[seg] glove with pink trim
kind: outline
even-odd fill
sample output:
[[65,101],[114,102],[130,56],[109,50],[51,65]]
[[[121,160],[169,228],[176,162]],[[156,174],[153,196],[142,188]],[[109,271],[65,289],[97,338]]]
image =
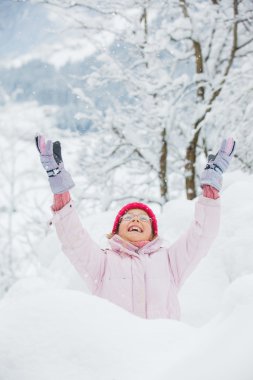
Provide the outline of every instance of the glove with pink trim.
[[61,151],[61,145],[59,141],[53,142],[49,139],[46,143],[44,136],[37,135],[35,138],[35,143],[40,155],[40,159],[43,166],[46,171],[48,176],[51,189],[54,194],[61,194],[71,189],[75,185],[72,179],[70,174],[65,170],[62,158]]
[[220,191],[222,184],[222,175],[227,169],[234,154],[236,144],[233,138],[227,138],[229,139],[224,139],[220,148],[216,155],[209,155],[207,164],[200,178],[200,184],[203,189],[203,185],[209,185],[215,188]]

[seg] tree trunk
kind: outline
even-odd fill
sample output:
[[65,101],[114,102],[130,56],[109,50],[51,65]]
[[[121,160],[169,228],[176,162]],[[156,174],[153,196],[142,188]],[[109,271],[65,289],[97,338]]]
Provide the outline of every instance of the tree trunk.
[[[191,200],[195,198],[197,195],[195,177],[196,172],[195,169],[197,155],[196,153],[199,135],[200,129],[198,129],[197,121],[193,126],[194,132],[193,136],[186,149],[185,166],[185,183],[186,193],[187,199]],[[195,69],[197,74],[203,73],[204,69],[203,62],[202,49],[200,43],[197,41],[193,40],[193,44],[195,59]],[[205,90],[204,86],[198,85],[197,88],[197,102],[203,102],[205,97]]]
[[[195,177],[196,171],[195,172],[196,159],[197,155],[196,152],[199,135],[198,122],[195,122],[193,126],[194,131],[193,136],[186,149],[185,164],[185,186],[187,199],[191,200],[195,198],[197,194],[196,189]],[[192,39],[195,61],[195,71],[198,75],[204,72],[204,64],[202,52],[202,48],[199,41]],[[203,102],[205,98],[205,86],[197,84],[197,93],[196,91],[197,98],[197,102]],[[185,18],[190,18],[185,0],[180,0],[180,5],[182,9]]]
[[145,47],[147,46],[148,36],[148,20],[147,9],[148,8],[144,7],[140,18],[140,23],[144,25],[144,38],[143,43],[144,44],[140,45],[141,51],[145,64],[146,68],[148,68],[148,62],[145,57]]
[[167,172],[167,157],[168,153],[167,144],[167,135],[166,128],[164,128],[161,134],[162,143],[161,147],[160,158],[159,175],[160,185],[160,194],[164,204],[168,199],[168,193]]
[[196,169],[195,171],[196,159],[196,154],[197,146],[199,135],[200,130],[198,130],[194,135],[192,139],[187,147],[186,152],[185,174],[185,179],[186,191],[187,199],[190,200],[194,199],[197,195],[196,188],[195,179]]

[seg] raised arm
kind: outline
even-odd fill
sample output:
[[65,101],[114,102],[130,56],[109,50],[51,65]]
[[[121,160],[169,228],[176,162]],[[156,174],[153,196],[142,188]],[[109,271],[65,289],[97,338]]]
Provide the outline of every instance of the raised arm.
[[105,254],[90,237],[82,225],[70,197],[69,191],[74,185],[71,175],[65,170],[61,152],[61,145],[59,141],[53,142],[50,140],[46,141],[43,136],[39,135],[35,137],[36,145],[40,155],[40,159],[43,166],[47,173],[51,189],[54,195],[54,203],[52,207],[53,215],[52,221],[56,228],[56,231],[62,246],[63,251],[87,284],[92,292],[96,292],[96,289],[99,287],[105,263]]
[[234,152],[235,146],[235,141],[231,138],[223,141],[220,149],[216,155],[209,156],[207,164],[204,171],[201,176],[201,186],[204,194],[200,196],[196,203],[194,220],[188,230],[170,247],[168,255],[176,286],[180,287],[184,281],[194,269],[202,257],[206,255],[219,230],[220,216],[220,208],[219,191],[222,185],[222,174],[228,167]]
[[216,199],[216,200],[200,196],[196,202],[194,220],[188,229],[169,249],[168,255],[176,286],[180,287],[189,275],[195,268],[202,257],[206,255],[219,230],[220,216],[220,199]]

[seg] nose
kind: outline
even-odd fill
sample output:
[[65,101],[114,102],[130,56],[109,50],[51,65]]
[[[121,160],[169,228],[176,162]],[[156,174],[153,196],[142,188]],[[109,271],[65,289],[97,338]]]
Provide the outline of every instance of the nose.
[[137,215],[133,215],[132,219],[130,220],[132,221],[136,221],[141,222],[139,220],[139,216]]

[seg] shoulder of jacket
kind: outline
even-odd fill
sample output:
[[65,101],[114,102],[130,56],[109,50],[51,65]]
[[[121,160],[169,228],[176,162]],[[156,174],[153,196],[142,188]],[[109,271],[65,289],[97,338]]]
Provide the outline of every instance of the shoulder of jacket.
[[161,238],[159,242],[160,246],[160,248],[168,249],[171,245],[172,243],[166,240]]

